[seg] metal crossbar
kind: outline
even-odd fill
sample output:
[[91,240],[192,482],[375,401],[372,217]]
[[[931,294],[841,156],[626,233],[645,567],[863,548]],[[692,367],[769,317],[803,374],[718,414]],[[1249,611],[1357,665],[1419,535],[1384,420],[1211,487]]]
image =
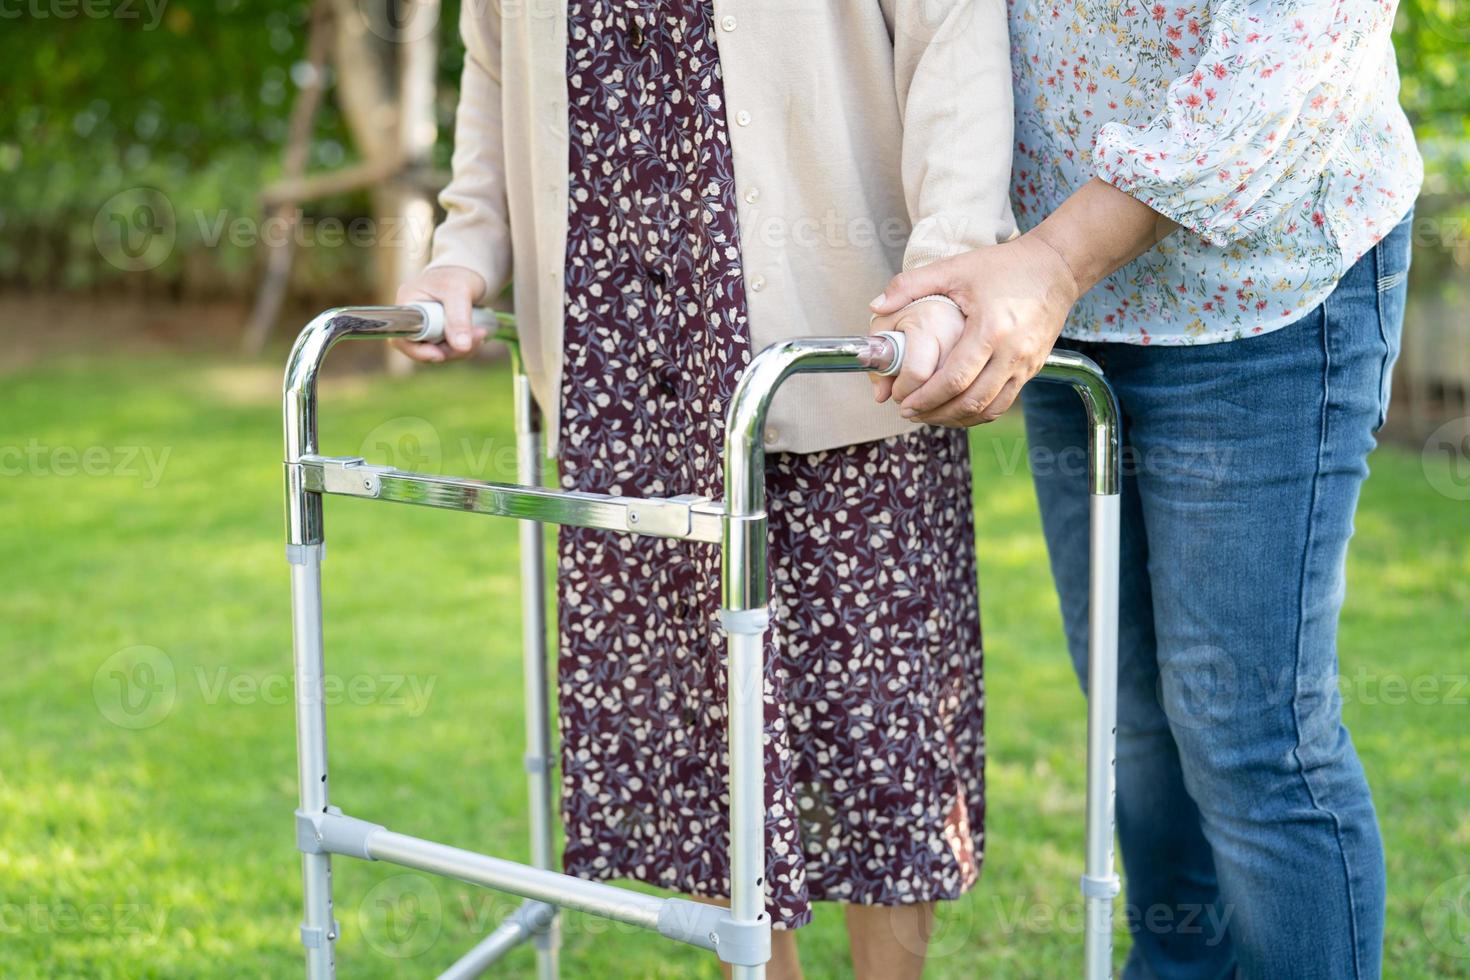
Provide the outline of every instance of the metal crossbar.
[[[570,908],[648,929],[664,937],[714,951],[738,980],[762,980],[770,953],[771,922],[765,911],[763,645],[769,623],[763,431],[767,408],[782,382],[798,372],[895,372],[904,354],[901,336],[796,339],[773,344],[751,360],[731,401],[726,420],[724,501],[692,496],[641,498],[552,490],[541,486],[542,433],[509,316],[477,311],[475,321],[512,350],[517,442],[517,484],[505,484],[407,472],[368,464],[362,458],[322,456],[317,447],[317,379],[326,354],[338,340],[362,338],[442,341],[444,314],[434,303],[395,307],[356,307],[327,311],[302,330],[288,362],[283,396],[288,561],[291,572],[299,796],[295,827],[303,864],[304,916],[301,931],[309,980],[333,978],[337,933],[331,882],[331,855],[387,862],[522,896],[519,910],[441,976],[473,978],[522,942],[535,943],[540,980],[557,977],[558,909]],[[343,495],[520,519],[526,729],[532,860],[526,865],[406,835],[341,812],[330,804],[326,743],[322,625],[323,496]],[[552,760],[547,671],[543,524],[557,524],[718,544],[722,558],[722,624],[727,641],[731,893],[729,909],[679,898],[661,898],[553,870]],[[1084,977],[1095,980],[1111,976],[1112,902],[1118,890],[1113,861],[1119,518],[1119,432],[1116,399],[1097,366],[1081,355],[1055,351],[1037,379],[1070,384],[1082,398],[1090,424],[1091,555],[1086,856],[1082,884],[1086,910]]]

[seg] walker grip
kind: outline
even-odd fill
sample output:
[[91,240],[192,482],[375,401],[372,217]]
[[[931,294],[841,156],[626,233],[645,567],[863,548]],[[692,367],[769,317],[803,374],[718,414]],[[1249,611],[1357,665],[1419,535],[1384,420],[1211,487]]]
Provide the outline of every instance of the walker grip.
[[880,376],[896,376],[901,369],[906,350],[906,338],[903,333],[894,331],[882,331],[871,335],[868,339],[868,350],[861,357],[862,362]]
[[415,342],[436,344],[445,342],[446,315],[442,304],[435,302],[425,301],[406,304],[421,314],[424,320],[424,326],[420,333],[411,338]]

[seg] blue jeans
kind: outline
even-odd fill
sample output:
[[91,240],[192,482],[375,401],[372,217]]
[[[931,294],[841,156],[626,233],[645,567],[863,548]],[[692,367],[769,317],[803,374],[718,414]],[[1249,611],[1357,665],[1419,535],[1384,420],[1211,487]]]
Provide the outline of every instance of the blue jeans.
[[[1383,421],[1402,324],[1410,235],[1408,219],[1349,270],[1324,303],[1288,328],[1233,342],[1179,348],[1062,341],[1100,363],[1117,391],[1123,415],[1122,537],[1117,802],[1132,949],[1123,975],[1129,980],[1191,978],[1374,978],[1380,976],[1386,888],[1382,844],[1366,778],[1341,717],[1336,642],[1347,544],[1374,434]],[[1033,470],[1071,657],[1085,683],[1087,636],[1088,521],[1084,419],[1077,396],[1063,386],[1035,384],[1022,394]]]

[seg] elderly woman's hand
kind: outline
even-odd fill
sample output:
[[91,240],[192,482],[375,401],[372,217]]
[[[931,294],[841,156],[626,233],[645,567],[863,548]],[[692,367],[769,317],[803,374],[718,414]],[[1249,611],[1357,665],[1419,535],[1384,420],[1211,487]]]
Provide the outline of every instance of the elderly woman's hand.
[[1076,279],[1059,252],[1032,232],[1007,243],[986,247],[898,275],[871,305],[880,315],[874,329],[899,329],[877,325],[926,308],[942,308],[952,316],[955,310],[936,301],[903,308],[921,296],[946,295],[957,304],[964,317],[961,334],[935,355],[941,340],[908,331],[908,348],[904,368],[892,392],[901,405],[903,415],[916,421],[951,426],[968,426],[994,420],[1013,403],[1022,385],[1039,371],[1063,327],[1066,316],[1081,293]]
[[437,302],[445,309],[445,342],[441,344],[394,340],[393,345],[413,360],[428,363],[437,363],[469,356],[484,340],[488,331],[472,325],[472,308],[483,296],[487,285],[479,274],[467,268],[452,266],[430,268],[399,288],[396,300],[399,305],[420,302]]
[[964,330],[964,316],[952,301],[935,298],[912,303],[895,313],[873,317],[869,333],[896,332],[905,334],[905,353],[900,371],[896,376],[868,375],[874,384],[876,401],[881,404],[891,398],[900,403],[928,380],[958,342]]
[[926,382],[901,402],[905,415],[919,421],[958,426],[993,421],[1013,403],[1022,385],[1039,371],[1061,331],[1070,309],[1081,295],[1116,270],[1177,230],[1178,225],[1100,179],[1092,178],[1035,228],[1010,242],[983,248],[898,275],[871,305],[876,314],[892,314],[920,296],[946,294],[965,312],[965,332]]

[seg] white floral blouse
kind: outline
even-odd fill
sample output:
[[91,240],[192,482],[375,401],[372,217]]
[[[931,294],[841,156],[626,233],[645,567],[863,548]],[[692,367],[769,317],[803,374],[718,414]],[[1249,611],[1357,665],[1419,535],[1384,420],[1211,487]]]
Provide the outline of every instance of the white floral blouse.
[[1013,196],[1020,227],[1031,228],[1095,174],[1183,226],[1182,230],[1099,284],[1076,307],[1064,335],[1080,339],[1166,344],[1215,343],[1261,333],[1290,324],[1320,303],[1350,266],[1408,213],[1422,181],[1422,166],[1408,122],[1398,103],[1399,81],[1390,36],[1395,0],[1224,0],[1165,4],[1145,0],[1009,0],[1017,122]]

